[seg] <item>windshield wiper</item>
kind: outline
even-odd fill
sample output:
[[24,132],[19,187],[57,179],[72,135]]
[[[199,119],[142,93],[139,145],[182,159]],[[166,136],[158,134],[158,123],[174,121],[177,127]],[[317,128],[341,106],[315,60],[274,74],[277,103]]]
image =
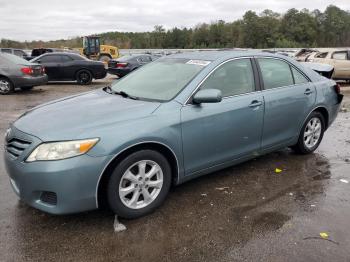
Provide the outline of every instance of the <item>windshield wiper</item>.
[[107,86],[103,88],[104,91],[110,94],[113,94],[114,92],[111,87],[112,86]]
[[123,91],[115,91],[110,87],[112,86],[107,86],[103,88],[104,91],[110,94],[115,94],[120,95],[125,98],[131,98],[129,99],[139,100],[139,98],[135,96],[130,95],[127,93]]
[[139,98],[135,96],[130,95],[127,93],[123,91],[113,91],[113,94],[117,94],[120,95],[125,98],[131,98],[129,99],[139,100]]

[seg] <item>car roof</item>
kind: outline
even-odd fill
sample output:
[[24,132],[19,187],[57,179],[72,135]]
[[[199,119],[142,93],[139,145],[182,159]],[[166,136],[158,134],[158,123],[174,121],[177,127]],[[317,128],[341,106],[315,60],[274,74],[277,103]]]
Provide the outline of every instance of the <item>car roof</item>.
[[207,60],[211,61],[220,60],[226,58],[231,58],[247,56],[255,56],[253,55],[267,56],[283,58],[287,57],[277,54],[272,54],[267,52],[263,52],[255,50],[234,50],[228,51],[224,50],[226,51],[194,51],[186,52],[170,55],[167,57],[176,58],[192,59],[201,60]]

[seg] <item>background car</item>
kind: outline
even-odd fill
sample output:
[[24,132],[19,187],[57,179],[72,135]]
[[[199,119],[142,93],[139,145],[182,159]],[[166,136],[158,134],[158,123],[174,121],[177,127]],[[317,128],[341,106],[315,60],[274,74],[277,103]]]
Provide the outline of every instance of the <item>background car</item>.
[[0,48],[0,52],[2,53],[6,53],[15,55],[23,58],[29,60],[27,59],[28,55],[25,51],[21,49],[7,48]]
[[334,72],[332,76],[333,79],[338,80],[350,80],[350,50],[346,49],[328,49],[330,50],[325,50],[314,55],[313,58],[308,59],[308,61],[332,65],[334,68]]
[[108,63],[108,73],[116,75],[119,77],[122,77],[142,66],[155,60],[159,58],[159,57],[146,54],[141,54],[139,55],[127,55],[117,59],[117,60],[111,59]]
[[14,91],[18,87],[24,90],[28,90],[36,86],[46,84],[48,79],[44,69],[40,64],[32,63],[24,59],[14,55],[8,54],[0,53],[0,94],[8,94]]
[[47,53],[40,56],[30,61],[35,63],[39,63],[45,67],[46,72],[49,81],[76,81],[80,84],[86,85],[91,83],[93,79],[101,79],[105,77],[107,73],[104,65],[102,62],[90,60],[78,54],[72,53],[61,52],[59,53]]

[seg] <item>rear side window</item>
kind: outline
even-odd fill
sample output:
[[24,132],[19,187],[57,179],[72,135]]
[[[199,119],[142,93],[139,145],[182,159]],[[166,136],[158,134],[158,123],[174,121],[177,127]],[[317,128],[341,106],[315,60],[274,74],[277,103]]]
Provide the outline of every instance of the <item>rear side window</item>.
[[224,97],[236,95],[247,93],[255,91],[255,85],[253,72],[251,63],[250,59],[239,59],[230,61],[224,64],[214,71],[205,81],[202,85],[200,89],[217,89],[221,90],[223,98]]
[[292,71],[294,78],[295,85],[296,84],[301,84],[308,83],[309,81],[306,77],[297,70],[296,69],[292,67]]
[[332,56],[333,59],[340,60],[346,60],[348,59],[347,54],[347,52],[334,52]]
[[21,50],[14,50],[14,54],[21,57],[26,56],[26,53]]
[[65,62],[70,62],[74,60],[70,57],[65,55],[63,56],[61,56],[62,61]]
[[258,60],[262,75],[264,86],[265,89],[269,89],[286,86],[293,85],[294,83],[292,73],[289,64],[281,60],[276,59],[264,58],[259,58]]
[[322,52],[324,53],[319,53],[315,55],[315,58],[326,58],[328,54],[328,52]]
[[61,57],[57,55],[46,55],[48,56],[44,56],[39,59],[40,61],[45,63],[56,62],[56,63],[61,62]]

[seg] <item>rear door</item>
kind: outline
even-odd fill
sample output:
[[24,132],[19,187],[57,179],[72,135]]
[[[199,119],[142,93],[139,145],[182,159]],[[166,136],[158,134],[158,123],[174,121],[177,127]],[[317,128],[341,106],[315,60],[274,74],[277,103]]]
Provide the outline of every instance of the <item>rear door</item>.
[[291,64],[282,59],[267,57],[265,58],[257,58],[263,85],[263,95],[265,104],[264,122],[262,140],[262,148],[265,149],[276,147],[287,144],[292,140],[299,135],[300,127],[307,116],[314,106],[316,95],[315,87],[304,74]]
[[41,64],[45,69],[46,74],[47,74],[50,81],[55,80],[61,80],[62,78],[62,63],[61,56],[59,55],[45,55],[34,61]]
[[79,61],[76,61],[68,55],[61,55],[62,65],[61,63],[61,68],[62,76],[61,76],[63,80],[75,80],[76,77],[75,76],[76,72],[79,70],[80,64],[79,66]]

